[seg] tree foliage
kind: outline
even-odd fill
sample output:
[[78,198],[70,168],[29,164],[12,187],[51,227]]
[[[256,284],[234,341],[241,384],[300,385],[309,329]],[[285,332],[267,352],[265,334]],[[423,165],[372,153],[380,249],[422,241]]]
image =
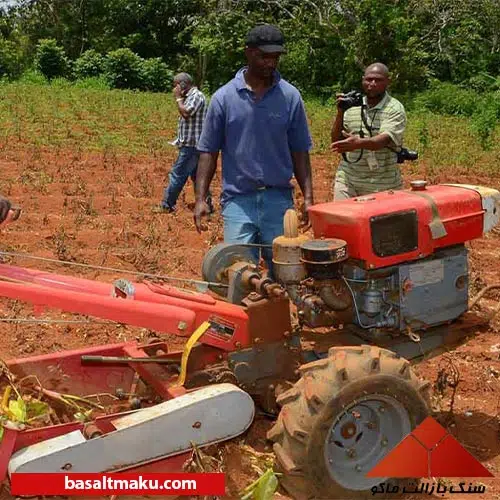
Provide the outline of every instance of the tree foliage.
[[[156,60],[147,65],[148,78],[169,78],[165,71],[187,70],[195,75],[199,83],[212,90],[227,81],[244,62],[243,51],[245,33],[257,22],[269,22],[279,25],[286,36],[288,52],[282,59],[281,68],[286,77],[306,92],[329,95],[334,88],[343,89],[358,86],[363,67],[374,61],[384,61],[392,70],[394,87],[401,92],[425,87],[433,79],[467,85],[488,86],[488,80],[477,76],[483,74],[495,79],[500,71],[500,0],[183,0],[17,0],[11,9],[0,11],[0,73],[10,74],[23,65],[27,67],[33,63],[32,55],[42,39],[54,39],[70,60],[76,61],[77,73],[98,73],[97,53],[112,59],[120,49],[123,65],[128,56],[131,72],[119,85],[130,82],[139,60]],[[133,64],[131,52],[139,58]]]
[[73,66],[73,74],[77,79],[81,79],[95,77],[102,75],[104,71],[105,58],[94,49],[88,49],[76,60]]
[[140,88],[142,83],[141,76],[142,59],[128,48],[122,48],[109,52],[104,63],[105,69],[105,74],[112,87],[119,88]]
[[49,80],[59,77],[63,77],[67,75],[70,65],[68,58],[66,56],[64,49],[59,45],[55,39],[49,38],[51,39],[43,39],[37,44],[35,54],[35,68]]

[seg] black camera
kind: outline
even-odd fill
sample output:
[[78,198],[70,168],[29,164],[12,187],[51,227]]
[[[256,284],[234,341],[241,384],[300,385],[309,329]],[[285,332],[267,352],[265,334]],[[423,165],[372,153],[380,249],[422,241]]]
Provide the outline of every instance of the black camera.
[[418,153],[417,151],[409,150],[408,149],[403,147],[400,151],[397,152],[397,163],[402,163],[405,161],[414,161],[418,159]]
[[363,94],[358,91],[353,90],[341,95],[341,99],[339,103],[339,107],[344,111],[352,107],[362,106],[363,102]]

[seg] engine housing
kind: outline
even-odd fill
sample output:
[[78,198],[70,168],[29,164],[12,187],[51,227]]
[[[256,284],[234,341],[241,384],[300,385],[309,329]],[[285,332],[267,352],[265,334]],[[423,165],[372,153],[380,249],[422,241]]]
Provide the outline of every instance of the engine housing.
[[479,186],[459,185],[439,185],[427,187],[425,181],[413,182],[411,190],[389,191],[352,199],[315,205],[309,209],[314,235],[311,240],[297,239],[297,231],[275,240],[272,250],[279,254],[281,246],[286,244],[288,251],[294,246],[293,259],[287,263],[302,280],[291,280],[278,268],[276,272],[276,280],[287,289],[303,322],[313,327],[328,326],[351,323],[365,330],[386,329],[395,331],[422,330],[455,320],[468,310],[469,286],[467,241],[480,237],[495,226],[500,218],[500,191]]
[[424,181],[412,183],[412,189],[396,191],[386,191],[367,196],[358,197],[345,200],[314,205],[308,210],[315,238],[338,238],[346,241],[350,258],[359,261],[359,266],[368,269],[377,269],[429,257],[440,249],[458,245],[479,237],[490,230],[500,221],[500,191],[480,186],[458,185],[436,185],[427,187]]

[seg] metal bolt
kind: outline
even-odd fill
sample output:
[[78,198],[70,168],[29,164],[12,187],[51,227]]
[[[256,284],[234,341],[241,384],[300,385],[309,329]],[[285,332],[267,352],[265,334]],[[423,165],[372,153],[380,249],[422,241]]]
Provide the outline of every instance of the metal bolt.
[[349,451],[348,449],[347,456],[350,458],[354,458],[356,457],[356,453],[354,449],[350,449]]
[[329,459],[328,462],[331,464],[333,464],[333,459]]
[[124,400],[126,399],[126,395],[124,389],[122,388],[116,388],[115,393],[116,397],[120,400]]
[[61,467],[63,468],[61,469],[66,470],[70,470],[72,468],[72,464],[71,463],[67,463]]
[[236,343],[235,341],[235,347],[239,349],[240,347],[241,349],[241,344],[238,340]]
[[356,465],[355,469],[357,472],[361,472],[361,467],[360,465]]
[[383,440],[382,438],[381,445],[384,447],[388,445],[388,441],[385,437]]
[[376,423],[374,422],[368,422],[367,424],[367,428],[371,430],[377,429],[376,428]]
[[379,409],[380,414],[381,413],[384,413],[385,411],[385,407],[381,406]]
[[186,322],[182,321],[180,321],[178,325],[178,329],[181,330],[181,331],[186,329],[187,327],[187,326]]

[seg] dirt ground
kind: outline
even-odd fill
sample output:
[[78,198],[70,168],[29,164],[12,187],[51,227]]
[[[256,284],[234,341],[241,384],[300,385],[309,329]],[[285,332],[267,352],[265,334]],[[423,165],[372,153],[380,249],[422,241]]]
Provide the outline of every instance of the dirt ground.
[[[45,151],[13,144],[0,149],[0,191],[22,207],[23,213],[19,221],[2,230],[0,247],[3,251],[28,253],[35,256],[135,271],[199,279],[202,257],[209,247],[222,239],[222,226],[219,213],[215,214],[202,235],[196,232],[192,216],[193,190],[188,185],[175,215],[152,214],[151,207],[159,202],[175,150],[160,157],[123,157],[107,153],[86,154],[78,151]],[[461,443],[495,475],[500,477],[500,358],[499,320],[494,320],[486,333],[471,332],[468,343],[438,358],[433,358],[416,367],[417,372],[437,387],[444,373],[460,375],[455,390],[448,385],[442,393],[434,391],[435,415]],[[0,299],[0,355],[3,360],[87,346],[147,338],[150,333],[144,329],[102,324],[42,324],[5,321],[9,319],[34,318],[32,308],[7,299]],[[270,448],[264,434],[273,422],[268,417],[258,414],[252,427],[246,435],[223,447],[225,469],[228,475],[228,497],[237,498],[237,492],[257,477],[254,466],[258,452],[262,462],[269,459]],[[500,267],[498,263],[500,233],[494,232],[469,244],[474,293],[483,285],[500,282]],[[133,279],[130,275],[65,266],[22,258],[4,257],[4,262],[109,282],[118,277]],[[316,202],[330,200],[330,191],[336,160],[330,157],[312,156]],[[459,178],[449,171],[430,181],[472,182],[500,188],[500,180],[491,178]],[[500,481],[494,479],[482,481],[487,487],[487,493],[477,498],[500,498]],[[41,319],[74,319],[55,311],[42,311]],[[424,177],[426,169],[424,164],[412,168],[412,178]],[[219,191],[219,172],[212,189],[217,197]],[[494,305],[494,301],[484,301],[483,310]],[[289,498],[282,492],[275,498]],[[453,409],[449,412],[453,394]]]

